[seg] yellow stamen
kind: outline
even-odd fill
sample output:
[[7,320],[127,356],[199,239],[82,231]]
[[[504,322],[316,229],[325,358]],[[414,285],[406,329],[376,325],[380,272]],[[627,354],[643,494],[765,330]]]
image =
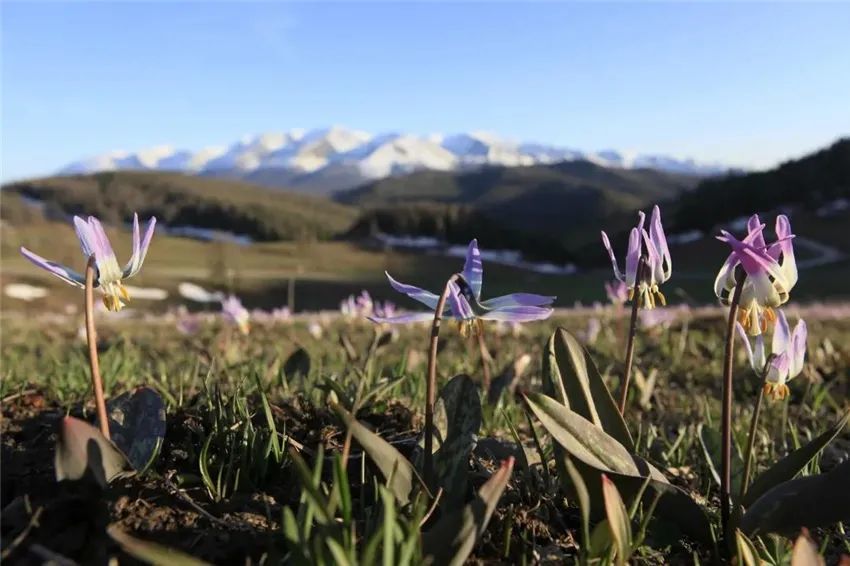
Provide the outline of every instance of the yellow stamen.
[[774,400],[784,400],[789,395],[790,391],[789,387],[783,383],[778,383],[766,382],[763,387],[764,394]]

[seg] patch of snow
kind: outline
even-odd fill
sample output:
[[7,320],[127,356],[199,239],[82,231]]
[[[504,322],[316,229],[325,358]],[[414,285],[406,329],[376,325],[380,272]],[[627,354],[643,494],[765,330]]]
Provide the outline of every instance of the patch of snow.
[[21,283],[10,283],[4,286],[4,293],[7,297],[28,302],[46,297],[48,293],[47,288]]

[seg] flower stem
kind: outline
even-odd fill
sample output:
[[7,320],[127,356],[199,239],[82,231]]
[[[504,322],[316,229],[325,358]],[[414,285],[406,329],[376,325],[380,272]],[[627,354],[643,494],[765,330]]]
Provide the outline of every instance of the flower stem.
[[434,426],[433,422],[436,397],[436,365],[440,326],[443,313],[450,289],[450,285],[459,278],[459,274],[454,274],[448,280],[435,308],[435,314],[431,330],[428,364],[428,373],[426,385],[426,396],[424,437],[424,455],[423,474],[426,485],[430,488],[432,486],[433,472],[432,455]]
[[645,257],[641,257],[638,265],[633,296],[629,330],[627,339],[624,374],[619,405],[619,410],[621,415],[624,413],[627,400],[634,354],[634,341],[636,333],[637,321],[638,313],[640,305],[640,296],[639,291],[646,265]]
[[100,430],[106,439],[110,439],[108,420],[98,359],[96,333],[94,319],[94,289],[95,257],[93,253],[89,258],[85,273],[85,311],[86,331],[91,375]]
[[748,488],[752,464],[757,425],[761,409],[764,396],[764,388],[760,386],[758,396],[755,405],[750,425],[747,448],[745,455],[744,467],[740,495],[740,499],[742,500]]
[[489,391],[491,380],[491,376],[490,363],[491,357],[486,345],[484,337],[484,329],[482,327],[478,329],[477,338],[480,354],[483,376],[483,390],[485,393]]
[[735,324],[737,317],[738,307],[746,275],[740,272],[738,280],[731,299],[728,319],[724,361],[724,371],[722,389],[721,445],[721,485],[720,489],[722,533],[726,535],[730,517],[731,454],[732,375],[734,352]]

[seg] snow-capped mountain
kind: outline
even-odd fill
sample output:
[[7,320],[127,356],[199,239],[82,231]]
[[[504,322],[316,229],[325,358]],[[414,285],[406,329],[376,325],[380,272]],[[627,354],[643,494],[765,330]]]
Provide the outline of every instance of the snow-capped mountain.
[[704,176],[724,173],[729,169],[718,164],[702,164],[690,159],[678,159],[670,156],[620,152],[612,150],[586,152],[540,143],[517,143],[486,132],[420,136],[394,133],[377,135],[336,126],[308,131],[300,129],[245,137],[228,147],[210,147],[196,151],[175,149],[169,146],[159,146],[134,153],[115,151],[69,164],[59,174],[75,174],[111,170],[146,170],[179,171],[194,174],[242,178],[273,186],[284,186],[322,192],[350,188],[364,182],[423,169],[450,171],[491,165],[506,166],[532,165],[584,159],[607,167],[628,168],[651,168],[670,172]]

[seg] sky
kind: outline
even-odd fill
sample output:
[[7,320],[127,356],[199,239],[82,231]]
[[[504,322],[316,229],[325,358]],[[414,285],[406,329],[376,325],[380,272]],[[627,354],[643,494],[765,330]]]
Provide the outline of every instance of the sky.
[[0,84],[0,180],[50,174],[71,161],[112,150],[135,150],[166,144],[188,149],[233,143],[245,134],[339,125],[375,132],[445,133],[485,130],[519,141],[538,141],[583,150],[615,149],[659,153],[750,168],[765,168],[829,144],[850,130],[850,3],[563,3],[547,2],[453,3],[41,2],[0,1],[2,76]]

